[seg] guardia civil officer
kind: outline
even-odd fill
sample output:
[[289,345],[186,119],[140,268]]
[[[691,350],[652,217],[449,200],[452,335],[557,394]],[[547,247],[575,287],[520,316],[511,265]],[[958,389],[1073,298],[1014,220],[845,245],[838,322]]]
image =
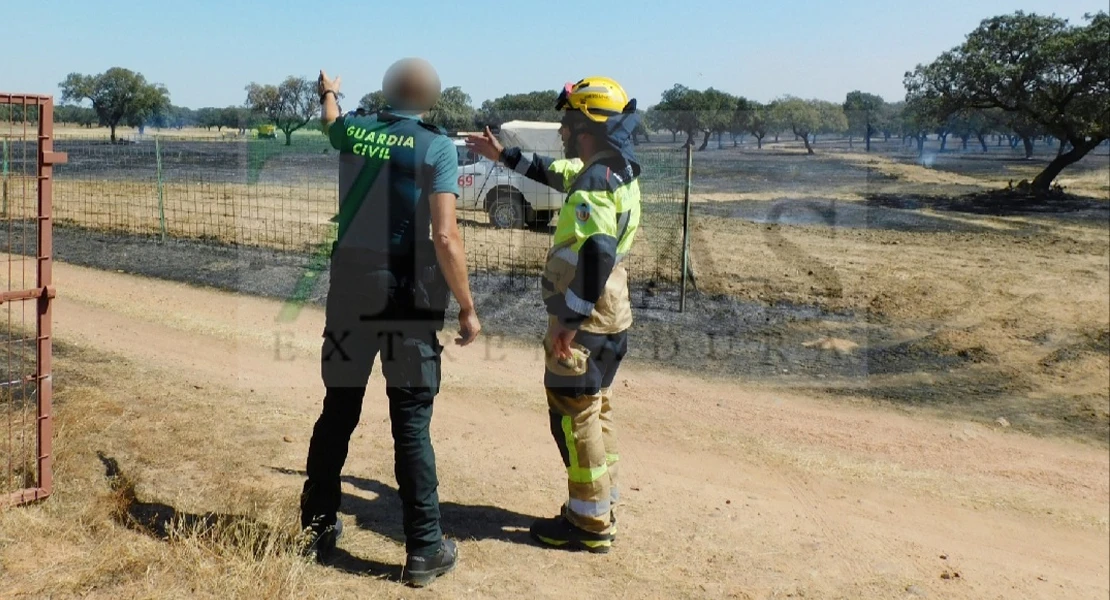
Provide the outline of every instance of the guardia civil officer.
[[351,436],[359,418],[368,378],[378,357],[385,380],[394,446],[395,475],[402,504],[407,556],[403,577],[406,582],[422,587],[455,567],[458,547],[441,530],[435,458],[429,432],[433,403],[440,386],[442,346],[438,340],[450,292],[460,307],[458,345],[469,345],[481,330],[469,287],[463,243],[456,222],[458,154],[445,132],[422,119],[442,93],[437,71],[423,59],[407,58],[394,63],[385,74],[382,87],[388,106],[370,114],[352,112],[341,116],[337,101],[341,78],[330,79],[323,70],[318,80],[323,130],[339,153],[339,189],[338,240],[333,244],[320,368],[326,391],[321,414],[315,424],[308,451],[307,474],[301,497],[301,523],[307,537],[306,551],[326,562],[343,529],[336,515],[341,501],[340,478]]

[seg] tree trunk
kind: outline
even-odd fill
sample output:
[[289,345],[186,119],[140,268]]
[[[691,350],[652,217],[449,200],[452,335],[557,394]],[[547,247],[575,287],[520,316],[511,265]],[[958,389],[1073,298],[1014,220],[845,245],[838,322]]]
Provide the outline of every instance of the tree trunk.
[[758,149],[762,149],[762,142],[763,136],[757,136],[757,147]]
[[962,135],[958,137],[962,138],[961,139],[962,145],[961,149],[966,152],[967,150],[968,145],[969,135]]
[[811,145],[810,136],[807,132],[802,136],[805,142],[805,145],[808,155],[813,155],[814,151]]
[[1067,142],[1067,140],[1065,139],[1061,139],[1059,145],[1057,156],[1064,154]]
[[988,148],[985,136],[982,133],[978,134],[978,139],[981,145],[982,149],[984,153],[988,152]]
[[939,136],[941,140],[940,152],[944,152],[946,150],[946,146],[948,134],[944,133],[945,134],[939,134]]
[[927,135],[921,135],[917,136],[916,135],[919,156],[923,156],[924,152],[924,147]]
[[718,149],[723,149],[723,132],[717,132],[717,137]]
[[286,131],[284,132],[286,139],[286,146],[291,146],[291,139],[292,131]]
[[116,134],[116,123],[109,123],[110,129],[110,140],[113,144],[117,141]]
[[697,149],[700,151],[704,151],[707,147],[712,133],[708,131],[704,131],[703,140],[702,145]]
[[1025,150],[1025,158],[1030,160],[1033,156],[1033,149],[1034,147],[1032,138],[1023,135],[1021,139],[1024,144]]
[[1036,176],[1032,183],[1032,189],[1036,192],[1047,192],[1053,182],[1066,167],[1079,161],[1089,152],[1102,143],[1105,138],[1097,138],[1088,142],[1084,140],[1072,144],[1072,151],[1059,155],[1049,163],[1041,173]]
[[849,148],[854,150],[853,137],[850,133],[849,136]]
[[871,150],[871,138],[874,133],[874,130],[869,123],[866,128],[865,137],[865,152],[869,153]]
[[672,131],[672,143],[676,143],[677,141],[677,133],[676,131]]

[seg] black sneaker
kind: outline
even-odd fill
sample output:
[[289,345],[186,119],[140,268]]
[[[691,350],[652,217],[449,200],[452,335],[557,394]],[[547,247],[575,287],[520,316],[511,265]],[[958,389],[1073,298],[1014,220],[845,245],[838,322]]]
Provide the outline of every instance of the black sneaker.
[[415,587],[424,587],[430,584],[438,577],[451,571],[457,566],[458,554],[457,544],[453,541],[444,539],[438,552],[430,556],[424,556],[408,555],[402,579]]
[[610,551],[612,543],[612,536],[585,531],[572,524],[564,515],[553,518],[536,520],[530,528],[531,537],[540,543],[552,547],[571,550],[584,550],[594,553],[606,553]]
[[316,562],[323,564],[329,560],[343,531],[342,521],[337,519],[333,526],[320,526],[316,520],[303,531],[304,545],[300,551],[303,556],[315,558]]

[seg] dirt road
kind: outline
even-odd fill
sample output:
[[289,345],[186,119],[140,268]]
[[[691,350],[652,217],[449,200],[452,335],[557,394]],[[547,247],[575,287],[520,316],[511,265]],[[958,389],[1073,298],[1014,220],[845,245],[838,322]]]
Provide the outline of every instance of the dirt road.
[[[477,345],[464,350],[449,346],[445,359],[445,383],[433,424],[446,531],[461,538],[461,568],[418,597],[566,597],[567,587],[609,598],[1106,598],[1110,590],[1110,460],[1106,448],[1029,437],[1008,431],[879,411],[864,401],[809,398],[733,380],[706,381],[628,364],[617,381],[616,411],[622,444],[622,528],[614,554],[599,557],[566,554],[530,546],[524,531],[531,517],[553,512],[562,498],[561,463],[548,429],[541,387],[542,362],[535,347]],[[123,402],[124,419],[130,410],[160,415],[158,421],[111,444],[145,485],[142,493],[168,501],[175,498],[197,511],[223,501],[209,492],[232,479],[291,498],[299,491],[304,454],[321,393],[315,357],[323,321],[319,308],[305,308],[293,323],[275,323],[281,303],[60,264],[54,268],[58,289],[55,324],[58,340],[106,352],[137,366],[150,385]],[[347,464],[343,515],[349,529],[342,545],[357,564],[394,564],[402,560],[386,407],[377,370]],[[413,597],[391,583],[312,566],[327,593],[365,589],[390,597]],[[235,458],[232,465],[211,465],[214,451]]]

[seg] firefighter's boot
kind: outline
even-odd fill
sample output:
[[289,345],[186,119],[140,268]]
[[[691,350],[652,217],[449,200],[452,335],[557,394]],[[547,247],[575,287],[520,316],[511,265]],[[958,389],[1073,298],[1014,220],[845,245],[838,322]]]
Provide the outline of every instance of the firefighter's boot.
[[561,515],[553,518],[535,520],[530,529],[530,535],[538,542],[550,547],[571,550],[583,550],[593,553],[609,553],[613,541],[611,535],[607,533],[594,533],[579,528],[572,523],[565,516]]

